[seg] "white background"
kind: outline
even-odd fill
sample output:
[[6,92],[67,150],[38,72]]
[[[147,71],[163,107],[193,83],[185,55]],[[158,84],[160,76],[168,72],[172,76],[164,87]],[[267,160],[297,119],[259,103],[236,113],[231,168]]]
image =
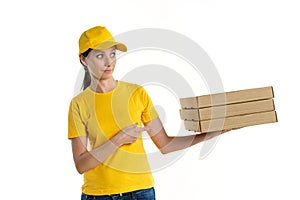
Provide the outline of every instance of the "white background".
[[[69,101],[73,96],[74,86],[80,67],[77,55],[77,41],[82,31],[96,25],[105,25],[113,34],[117,34],[139,28],[163,28],[181,33],[198,43],[208,54],[218,69],[226,91],[273,85],[275,93],[275,102],[279,123],[250,127],[234,131],[220,137],[218,143],[212,153],[203,160],[198,160],[201,144],[193,147],[176,163],[155,173],[157,199],[225,199],[300,199],[299,188],[300,172],[299,155],[300,149],[298,124],[299,114],[298,100],[300,96],[298,92],[299,76],[296,70],[300,67],[299,55],[300,51],[299,6],[297,0],[257,0],[247,1],[229,0],[225,1],[213,0],[188,0],[116,1],[13,1],[1,1],[0,13],[1,29],[0,38],[1,50],[1,71],[0,75],[1,87],[1,176],[0,180],[1,199],[13,198],[50,199],[79,199],[82,176],[78,175],[73,164],[70,143],[67,139],[67,116]],[[168,121],[177,120],[178,116],[167,116]],[[199,87],[199,93],[205,93],[206,88]],[[155,93],[151,92],[151,97],[158,99]]]

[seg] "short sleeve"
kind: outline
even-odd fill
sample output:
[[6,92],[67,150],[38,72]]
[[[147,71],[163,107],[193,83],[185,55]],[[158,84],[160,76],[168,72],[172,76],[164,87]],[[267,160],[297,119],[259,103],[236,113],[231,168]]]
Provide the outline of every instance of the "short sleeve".
[[86,127],[84,123],[80,114],[80,110],[78,104],[74,103],[76,102],[71,101],[69,108],[68,119],[68,138],[70,139],[75,138],[81,136],[86,136]]
[[140,87],[140,94],[143,107],[142,118],[142,122],[145,123],[149,122],[158,117],[158,114],[154,106],[150,97],[146,91],[143,87]]

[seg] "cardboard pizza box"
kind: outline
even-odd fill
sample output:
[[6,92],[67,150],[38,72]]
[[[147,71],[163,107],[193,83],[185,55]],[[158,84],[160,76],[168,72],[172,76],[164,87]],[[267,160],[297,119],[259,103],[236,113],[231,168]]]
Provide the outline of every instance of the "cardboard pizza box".
[[270,99],[274,97],[273,89],[272,85],[267,87],[255,88],[235,91],[220,93],[205,95],[193,97],[184,98],[180,98],[181,109],[185,109],[202,108],[215,106],[222,105],[226,105],[236,103],[246,102],[253,101],[257,100]]
[[184,120],[184,125],[186,130],[198,132],[202,133],[205,132],[214,131],[227,130],[231,129],[264,124],[270,123],[274,123],[278,121],[276,111],[268,111],[266,112],[262,112],[243,115],[234,116],[223,118],[213,119],[209,120],[197,121],[188,120]]
[[260,100],[247,102],[237,103],[226,105],[217,106],[195,109],[181,109],[180,112],[180,116],[182,120],[196,120],[196,121],[213,119],[220,118],[230,117],[233,116],[249,114],[275,110],[275,107],[273,99],[267,99],[265,100]]

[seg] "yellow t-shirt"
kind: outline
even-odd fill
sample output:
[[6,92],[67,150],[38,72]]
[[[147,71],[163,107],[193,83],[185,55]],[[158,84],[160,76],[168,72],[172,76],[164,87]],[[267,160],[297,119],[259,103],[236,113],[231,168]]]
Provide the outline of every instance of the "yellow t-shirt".
[[[88,138],[90,149],[94,149],[104,143],[116,134],[122,129],[137,122],[140,127],[144,123],[148,122],[158,117],[157,113],[148,94],[142,86],[121,81],[118,81],[117,87],[111,91],[104,93],[97,93],[91,90],[89,87],[73,98],[70,104],[68,124],[68,137],[69,139],[81,136],[87,136]],[[144,149],[141,134],[137,141],[129,145],[123,145],[103,162],[96,167],[84,173],[84,183],[82,187],[82,192],[91,195],[102,195],[122,193],[142,189],[153,187],[154,183],[150,168]]]

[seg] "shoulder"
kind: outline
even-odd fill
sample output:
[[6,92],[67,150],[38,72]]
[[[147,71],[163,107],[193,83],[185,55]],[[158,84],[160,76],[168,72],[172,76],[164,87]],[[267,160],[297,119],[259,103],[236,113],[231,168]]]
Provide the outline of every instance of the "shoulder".
[[88,89],[86,89],[76,95],[71,99],[71,104],[75,104],[79,105],[84,103],[84,101],[85,103],[89,95],[89,93]]
[[145,91],[144,87],[138,84],[126,82],[124,81],[119,81],[120,87],[125,89],[125,88],[129,91],[127,92],[133,93],[139,92],[138,93]]
[[134,89],[136,88],[143,87],[135,83],[133,83],[122,81],[118,81],[121,87],[125,87]]

